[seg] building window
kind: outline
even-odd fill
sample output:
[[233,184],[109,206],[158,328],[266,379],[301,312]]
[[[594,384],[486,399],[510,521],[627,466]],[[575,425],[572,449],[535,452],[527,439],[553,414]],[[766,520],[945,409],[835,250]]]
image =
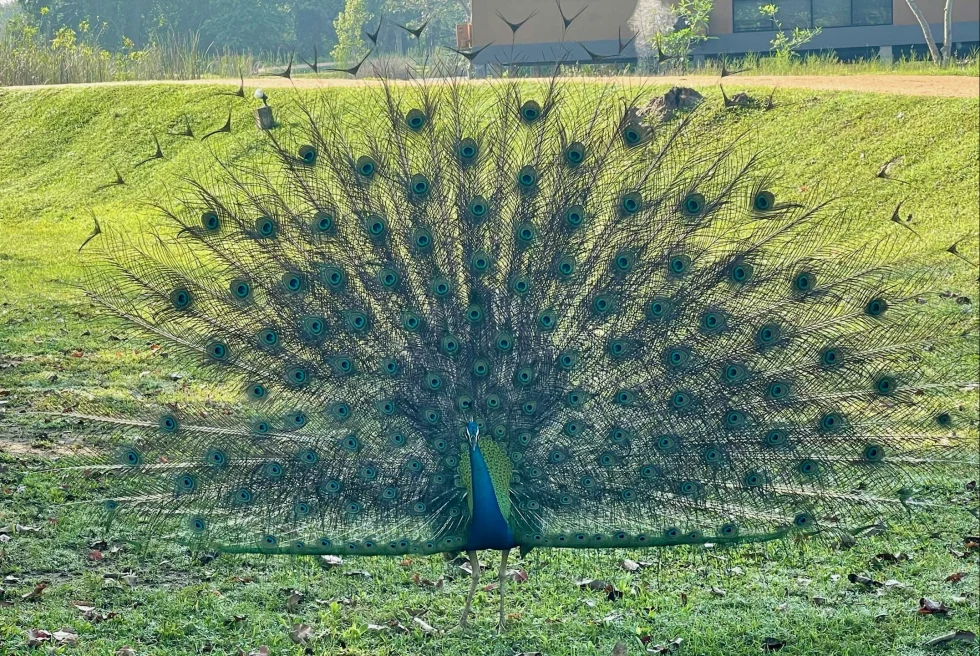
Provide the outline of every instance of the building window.
[[[892,0],[777,0],[773,3],[779,8],[777,16],[784,29],[791,30],[795,28],[827,28],[853,26],[886,25],[892,24]],[[760,6],[767,4],[769,0],[733,0],[733,31],[738,32],[761,31],[771,31],[775,29],[773,23],[760,13]]]

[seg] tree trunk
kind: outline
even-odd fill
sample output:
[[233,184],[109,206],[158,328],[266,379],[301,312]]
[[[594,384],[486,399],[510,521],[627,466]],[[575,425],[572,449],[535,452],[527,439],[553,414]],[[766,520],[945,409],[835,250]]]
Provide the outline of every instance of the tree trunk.
[[952,34],[952,28],[953,0],[946,0],[944,14],[944,37],[942,53],[944,62],[948,63],[951,59],[953,43]]
[[915,16],[922,30],[933,61],[938,64],[941,64],[942,60],[940,53],[938,49],[928,21],[918,6],[915,0],[905,0]]

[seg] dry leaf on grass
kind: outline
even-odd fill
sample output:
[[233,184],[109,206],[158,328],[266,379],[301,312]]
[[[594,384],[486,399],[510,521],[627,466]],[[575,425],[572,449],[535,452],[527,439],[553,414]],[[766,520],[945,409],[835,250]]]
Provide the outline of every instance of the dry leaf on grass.
[[306,645],[313,634],[313,630],[311,626],[304,624],[296,624],[291,627],[289,634],[290,638],[295,644]]
[[937,646],[946,645],[952,642],[962,642],[970,644],[976,642],[976,636],[973,632],[965,630],[957,630],[957,631],[934,638],[924,643],[924,646]]

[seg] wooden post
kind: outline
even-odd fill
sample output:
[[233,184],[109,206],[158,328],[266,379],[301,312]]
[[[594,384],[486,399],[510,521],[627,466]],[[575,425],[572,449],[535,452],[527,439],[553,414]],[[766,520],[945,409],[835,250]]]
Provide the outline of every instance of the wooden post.
[[272,107],[268,106],[263,106],[256,109],[254,113],[257,127],[261,130],[270,130],[275,124]]

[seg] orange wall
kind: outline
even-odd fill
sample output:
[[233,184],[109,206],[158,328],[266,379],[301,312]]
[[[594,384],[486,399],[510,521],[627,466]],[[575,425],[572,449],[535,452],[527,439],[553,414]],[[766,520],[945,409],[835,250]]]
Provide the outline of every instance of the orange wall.
[[[980,4],[975,0],[960,0],[954,1],[953,10],[953,22],[972,22],[980,20]],[[944,0],[918,0],[917,4],[929,22],[934,24],[943,22],[945,4]],[[910,24],[917,24],[915,17],[905,0],[893,0],[893,23],[897,25]],[[937,33],[936,38],[941,40],[942,36]]]
[[[555,0],[472,0],[473,45],[478,47],[492,41],[497,45],[509,45],[512,41],[512,30],[495,14],[498,10],[508,21],[515,22],[523,21],[533,10],[538,12],[517,33],[516,44],[562,42],[562,20]],[[588,5],[584,12],[572,23],[565,36],[565,42],[593,40],[617,39],[617,28],[621,28],[624,41],[633,35],[627,23],[635,10],[637,0],[562,0],[562,9],[569,18]]]
[[[516,43],[549,43],[562,41],[562,22],[555,0],[472,0],[473,45],[480,46],[492,41],[498,46],[512,43],[511,29],[496,14],[497,10],[510,21],[518,23],[534,11],[538,12],[517,33]],[[636,8],[637,0],[562,0],[562,9],[569,18],[586,6],[585,11],[573,23],[564,37],[566,42],[617,39],[617,29],[621,28],[624,40],[633,34],[627,23]],[[715,6],[710,17],[709,30],[711,34],[726,34],[732,31],[732,0],[715,0]],[[954,5],[954,22],[971,22],[980,20],[980,4],[975,0],[955,0]],[[945,0],[918,0],[918,5],[932,24],[942,23]],[[893,0],[893,20],[896,25],[917,23],[905,0]]]

